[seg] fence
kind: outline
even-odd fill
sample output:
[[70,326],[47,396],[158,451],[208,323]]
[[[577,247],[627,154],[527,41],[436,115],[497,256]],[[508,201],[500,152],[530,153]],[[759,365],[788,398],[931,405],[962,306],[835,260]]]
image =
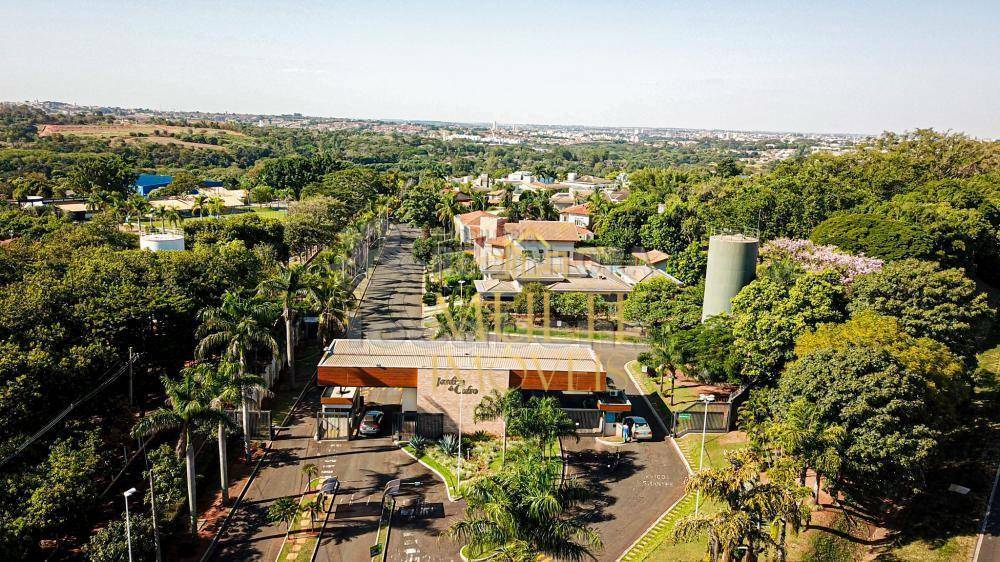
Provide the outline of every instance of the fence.
[[438,439],[442,437],[443,433],[443,424],[444,414],[438,413],[418,413],[409,412],[393,414],[393,433],[399,435],[401,440],[407,440],[415,435],[418,435],[427,439]]
[[[271,411],[257,411],[251,410],[249,413],[248,428],[249,432],[248,438],[252,439],[273,440],[273,433],[274,429],[271,420]],[[225,410],[226,415],[242,432],[243,426],[242,412],[239,410]]]
[[732,402],[716,403],[710,403],[707,408],[703,403],[697,402],[673,413],[673,431],[675,437],[680,437],[688,433],[705,431],[715,433],[724,433],[730,430],[733,414],[736,409]]
[[576,425],[576,431],[583,434],[598,433],[600,430],[601,419],[604,412],[596,409],[586,409],[562,408],[567,415]]
[[324,439],[348,439],[352,432],[354,425],[354,421],[349,410],[344,412],[336,411],[318,412],[316,418],[316,438],[321,440]]

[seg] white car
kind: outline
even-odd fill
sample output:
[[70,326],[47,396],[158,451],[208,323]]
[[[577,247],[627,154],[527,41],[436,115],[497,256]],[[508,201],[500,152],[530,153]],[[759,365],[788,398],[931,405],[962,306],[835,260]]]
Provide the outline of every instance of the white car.
[[382,423],[384,416],[383,412],[379,410],[370,410],[365,413],[358,430],[360,434],[367,436],[374,436],[380,434]]
[[631,425],[631,437],[635,440],[649,440],[653,438],[652,430],[649,424],[643,417],[635,416],[628,416],[623,421],[624,425]]

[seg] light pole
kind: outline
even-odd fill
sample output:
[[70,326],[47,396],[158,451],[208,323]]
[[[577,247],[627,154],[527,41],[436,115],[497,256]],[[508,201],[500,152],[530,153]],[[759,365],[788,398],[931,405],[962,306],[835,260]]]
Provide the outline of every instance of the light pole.
[[[707,430],[707,423],[708,407],[710,403],[714,402],[715,398],[713,394],[700,394],[698,400],[704,403],[705,409],[704,408],[703,426],[700,455],[699,460],[699,466],[698,471],[701,472],[703,467],[703,462],[705,445],[705,441]],[[700,504],[700,488],[696,492],[696,499],[695,514],[699,514]]]
[[459,280],[460,290],[460,298],[462,299],[462,303],[465,304],[464,297],[464,285],[465,281],[466,280],[463,279]]
[[128,556],[129,562],[133,561],[132,552],[132,548],[130,532],[130,519],[128,503],[128,498],[136,492],[136,488],[133,487],[124,492],[126,519],[126,528],[128,552]]
[[160,546],[155,506],[155,492],[153,476],[153,466],[150,466],[149,471],[149,478],[151,498],[151,511],[150,511],[154,535],[155,557],[156,562],[161,562],[162,558]]

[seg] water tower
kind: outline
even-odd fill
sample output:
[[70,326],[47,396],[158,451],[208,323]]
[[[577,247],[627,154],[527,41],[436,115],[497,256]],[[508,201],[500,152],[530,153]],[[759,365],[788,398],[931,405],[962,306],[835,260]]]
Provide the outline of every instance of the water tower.
[[710,237],[702,316],[702,321],[712,316],[729,312],[731,308],[731,301],[741,289],[755,279],[759,242],[758,238],[742,234],[718,234]]
[[180,233],[158,233],[156,234],[145,234],[140,237],[140,249],[146,249],[154,252],[161,251],[179,251],[184,250],[184,236]]

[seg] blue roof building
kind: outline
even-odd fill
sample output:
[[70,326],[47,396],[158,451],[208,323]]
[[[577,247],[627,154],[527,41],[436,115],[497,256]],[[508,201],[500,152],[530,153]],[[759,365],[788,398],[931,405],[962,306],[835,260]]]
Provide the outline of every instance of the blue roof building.
[[143,196],[148,196],[153,190],[164,187],[172,183],[172,176],[166,175],[140,174],[133,185],[136,192]]

